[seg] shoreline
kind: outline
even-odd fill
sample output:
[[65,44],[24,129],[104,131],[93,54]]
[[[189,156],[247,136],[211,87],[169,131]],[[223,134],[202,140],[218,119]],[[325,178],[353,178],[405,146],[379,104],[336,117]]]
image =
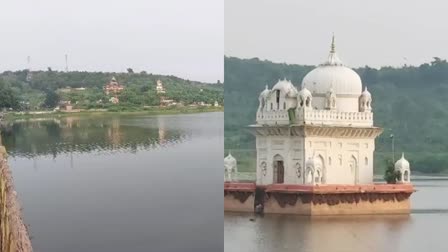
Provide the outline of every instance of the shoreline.
[[120,111],[94,110],[86,110],[70,112],[41,111],[25,112],[24,113],[18,112],[10,112],[4,115],[3,121],[8,122],[21,119],[23,120],[36,119],[43,119],[60,118],[72,116],[98,116],[121,115],[164,115],[187,114],[199,113],[218,112],[224,112],[224,107],[185,107],[183,108],[160,108],[138,109],[132,109]]

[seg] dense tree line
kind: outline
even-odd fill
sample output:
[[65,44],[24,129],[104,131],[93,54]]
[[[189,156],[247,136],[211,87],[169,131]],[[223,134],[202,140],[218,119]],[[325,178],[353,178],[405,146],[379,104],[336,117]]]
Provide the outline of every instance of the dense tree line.
[[[374,121],[377,126],[384,128],[384,132],[376,141],[375,169],[380,174],[384,168],[384,159],[392,157],[390,135],[394,134],[395,141],[396,157],[400,156],[402,151],[406,152],[406,157],[410,160],[412,169],[416,171],[436,173],[448,171],[448,134],[444,134],[448,126],[448,64],[446,60],[435,57],[433,61],[419,66],[387,67],[376,69],[367,66],[355,69],[373,96]],[[226,104],[225,109],[225,149],[253,149],[255,138],[242,127],[255,122],[255,114],[258,107],[258,96],[267,84],[271,87],[281,78],[289,79],[296,87],[300,87],[302,79],[314,66],[279,64],[257,59],[241,59],[230,57],[225,57],[225,89],[224,96]]]
[[[69,100],[83,107],[95,107],[99,106],[97,101],[102,100],[107,103],[109,97],[104,94],[103,90],[103,86],[110,81],[113,76],[117,79],[119,83],[125,86],[125,90],[119,96],[121,106],[127,106],[158,105],[159,101],[155,89],[157,80],[161,80],[167,90],[166,97],[179,102],[181,101],[187,104],[194,102],[199,102],[212,103],[217,100],[221,105],[223,102],[223,85],[214,83],[204,83],[183,79],[173,76],[156,75],[144,72],[136,73],[131,69],[127,69],[127,73],[81,72],[63,72],[55,71],[50,68],[46,71],[34,71],[30,73],[26,70],[13,72],[7,71],[0,74],[0,97],[7,97],[0,101],[0,108],[11,108],[17,110],[34,110],[54,107],[59,100]],[[86,91],[81,91],[65,93],[57,92],[67,87],[74,88],[86,88]]]

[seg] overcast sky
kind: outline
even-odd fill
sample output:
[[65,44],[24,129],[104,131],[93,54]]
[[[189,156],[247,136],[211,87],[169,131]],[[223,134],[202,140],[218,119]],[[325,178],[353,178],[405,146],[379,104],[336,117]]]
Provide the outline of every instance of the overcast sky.
[[375,67],[387,65],[398,66],[405,64],[417,65],[431,61],[434,56],[448,59],[448,4],[443,1],[426,0],[424,1],[386,0],[364,1],[354,0],[303,1],[295,0],[225,0],[225,55],[246,58],[258,57],[278,62],[302,64],[318,64],[323,62],[327,57],[330,47],[332,32],[336,35],[336,49],[340,57],[345,64],[351,66],[362,66],[367,65]]
[[0,71],[22,69],[26,68],[27,56],[31,56],[32,69],[45,69],[49,67],[60,70],[65,68],[65,53],[69,58],[69,68],[73,70],[102,71],[125,71],[129,66],[136,71],[145,71],[157,74],[171,74],[194,80],[215,82],[219,79],[223,80],[224,24],[224,0],[75,0],[15,0],[13,1],[1,1],[0,30]]

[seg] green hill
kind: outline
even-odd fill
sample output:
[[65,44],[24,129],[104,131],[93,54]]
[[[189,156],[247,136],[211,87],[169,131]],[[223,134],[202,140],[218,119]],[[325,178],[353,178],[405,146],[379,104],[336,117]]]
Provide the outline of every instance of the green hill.
[[[201,102],[213,104],[216,101],[221,104],[223,103],[223,85],[219,83],[204,83],[183,79],[173,76],[156,75],[144,72],[134,74],[130,68],[127,73],[83,72],[62,72],[49,70],[47,71],[33,71],[30,76],[27,70],[14,72],[8,71],[0,73],[0,99],[0,108],[12,108],[16,110],[39,110],[46,107],[50,108],[54,106],[54,99],[65,100],[69,100],[79,108],[101,108],[112,105],[108,103],[109,97],[104,94],[103,87],[114,76],[120,84],[125,85],[125,90],[119,96],[121,107],[131,107],[154,106],[159,105],[160,100],[156,93],[155,89],[157,80],[161,80],[166,90],[166,99],[171,99],[177,102],[181,101],[185,104],[190,104],[194,102]],[[85,90],[79,91],[63,92],[67,87],[74,88],[85,88]],[[99,99],[105,101],[103,104],[98,104]]]
[[[375,172],[382,173],[384,159],[392,157],[390,134],[393,133],[395,137],[395,158],[399,157],[404,150],[407,158],[411,163],[411,169],[424,173],[442,173],[448,171],[448,134],[445,133],[448,128],[448,62],[439,58],[435,58],[432,62],[416,66],[404,66],[399,68],[385,67],[378,69],[367,67],[353,69],[360,75],[363,82],[372,94],[373,100],[374,121],[375,125],[384,128],[384,132],[376,141]],[[255,122],[255,116],[258,105],[258,95],[264,89],[265,85],[273,86],[279,79],[285,78],[291,80],[296,87],[300,87],[301,81],[305,74],[314,68],[314,66],[279,64],[257,59],[240,59],[232,57],[225,57],[225,87],[224,91],[225,105],[225,150],[232,150],[232,154],[238,158],[240,169],[253,171],[255,167],[254,137],[244,129],[244,126]]]

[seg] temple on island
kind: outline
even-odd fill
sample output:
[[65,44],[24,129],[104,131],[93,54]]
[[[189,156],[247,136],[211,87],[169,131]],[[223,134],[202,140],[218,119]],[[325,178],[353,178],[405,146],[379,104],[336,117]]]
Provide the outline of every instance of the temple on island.
[[262,208],[265,213],[276,213],[314,215],[400,213],[410,213],[410,196],[414,190],[410,180],[410,166],[404,155],[395,164],[395,170],[399,175],[395,184],[373,183],[373,165],[375,145],[375,138],[382,134],[382,129],[374,125],[372,107],[372,95],[362,83],[360,76],[354,71],[344,65],[337,55],[333,36],[330,52],[326,61],[308,73],[303,79],[299,90],[288,79],[280,80],[270,89],[267,85],[259,96],[259,105],[256,115],[256,124],[248,126],[256,138],[256,183],[225,182],[225,211],[251,211]]

